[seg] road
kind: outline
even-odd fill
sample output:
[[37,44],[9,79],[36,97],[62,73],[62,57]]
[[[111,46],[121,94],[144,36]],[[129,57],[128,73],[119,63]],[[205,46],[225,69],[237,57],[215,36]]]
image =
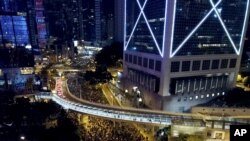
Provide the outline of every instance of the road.
[[[117,100],[116,96],[114,94],[110,89],[108,86],[108,84],[104,84],[103,83],[102,88],[103,93],[110,104],[111,105],[122,107],[123,107],[123,106],[119,100]],[[153,134],[155,133],[150,132],[152,133],[146,133],[145,130],[145,128],[141,126],[143,125],[132,123],[131,123],[136,129],[140,131],[140,132],[143,136],[148,138],[150,140],[148,141],[152,141],[154,140],[154,136]]]
[[108,101],[110,105],[119,106],[121,106],[121,104],[112,93],[110,89],[109,89],[107,84],[103,84],[102,87],[102,91]]

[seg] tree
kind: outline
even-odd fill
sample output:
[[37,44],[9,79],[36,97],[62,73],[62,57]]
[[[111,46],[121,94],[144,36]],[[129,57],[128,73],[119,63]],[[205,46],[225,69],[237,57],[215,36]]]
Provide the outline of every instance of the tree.
[[107,46],[103,47],[103,48],[100,52],[96,54],[95,59],[95,60],[97,63],[97,65],[106,65],[108,67],[115,66],[117,64],[118,60],[122,59],[123,57],[123,48],[121,43],[116,42],[114,43],[109,46]]
[[180,134],[178,138],[178,141],[187,141],[188,135],[184,134]]
[[203,137],[200,135],[192,135],[184,134],[180,134],[177,140],[178,141],[203,141]]
[[110,72],[107,71],[107,67],[102,65],[98,65],[97,67],[96,65],[96,70],[95,72],[91,71],[86,71],[86,72],[85,76],[84,76],[86,80],[90,82],[90,84],[103,83],[105,83],[111,80],[112,78],[112,74],[111,76]]
[[160,141],[168,141],[168,138],[171,132],[171,126],[167,126],[169,127],[165,127],[157,131],[156,136],[157,140]]
[[187,141],[203,141],[203,137],[199,135],[191,135],[187,137]]

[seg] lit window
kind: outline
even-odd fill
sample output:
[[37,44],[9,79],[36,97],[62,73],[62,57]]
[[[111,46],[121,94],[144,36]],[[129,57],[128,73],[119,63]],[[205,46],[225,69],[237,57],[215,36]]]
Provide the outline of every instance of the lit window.
[[201,95],[202,100],[204,97],[204,95]]
[[212,96],[213,97],[216,95],[213,93]]
[[209,93],[208,95],[207,93],[207,98],[210,97]]
[[195,96],[195,99],[198,99],[198,96]]
[[191,100],[193,100],[193,97],[188,98]]
[[221,95],[219,94],[221,93],[217,93],[217,96]]
[[225,92],[222,92],[222,95],[225,95]]

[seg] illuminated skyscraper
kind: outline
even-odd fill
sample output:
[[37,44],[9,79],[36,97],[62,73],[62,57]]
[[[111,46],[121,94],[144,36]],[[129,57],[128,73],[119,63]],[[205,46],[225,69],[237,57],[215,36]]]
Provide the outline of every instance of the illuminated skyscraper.
[[[31,44],[32,48],[35,49],[44,48],[45,46],[47,35],[43,12],[43,0],[4,0],[0,1],[0,15],[2,16],[15,15],[20,17],[13,20],[18,20],[21,18],[23,18],[20,23],[16,22],[15,21],[15,25],[22,26],[23,33],[25,29],[26,30],[27,30],[29,41],[27,43],[27,40],[23,40],[24,44],[25,43]],[[20,35],[19,37],[15,37],[17,38],[21,38]],[[18,33],[16,32],[15,32],[16,36]],[[22,24],[27,24],[25,26]],[[21,33],[19,31],[19,34],[23,34]],[[25,36],[26,34],[22,35]],[[23,28],[26,27],[26,29]],[[11,34],[13,33],[8,33]]]
[[1,27],[0,34],[0,42],[1,46],[7,46],[12,47],[21,46],[25,47],[26,45],[30,44],[29,34],[26,17],[26,13],[18,13],[19,15],[8,13],[9,14],[0,15],[0,29]]
[[224,94],[235,85],[236,76],[239,68],[249,12],[249,0],[143,0],[125,0],[124,15],[125,24],[124,31],[124,75],[127,81],[126,86],[131,88],[137,86],[142,93],[146,104],[153,108],[174,111],[183,111],[188,110],[191,106],[203,103],[216,97]]
[[47,41],[47,30],[45,20],[44,11],[43,0],[34,0],[34,5],[35,13],[37,14],[35,14],[37,34],[37,39],[39,48],[45,48]]

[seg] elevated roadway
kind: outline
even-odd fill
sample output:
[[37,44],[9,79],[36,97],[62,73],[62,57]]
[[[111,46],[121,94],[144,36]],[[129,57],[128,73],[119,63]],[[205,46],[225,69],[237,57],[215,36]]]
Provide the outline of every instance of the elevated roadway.
[[199,114],[183,113],[177,113],[162,111],[142,109],[131,108],[125,107],[119,107],[90,102],[82,99],[80,99],[69,92],[67,85],[64,80],[63,86],[63,90],[66,97],[60,97],[56,94],[46,95],[37,95],[36,98],[42,98],[51,99],[55,102],[60,105],[67,110],[71,110],[76,112],[95,116],[112,119],[126,121],[141,123],[160,125],[167,125],[176,124],[194,126],[199,126],[197,127],[206,126],[216,128],[229,129],[229,125],[234,124],[250,124],[248,117],[240,117],[240,120],[236,117],[231,117],[211,116]]

